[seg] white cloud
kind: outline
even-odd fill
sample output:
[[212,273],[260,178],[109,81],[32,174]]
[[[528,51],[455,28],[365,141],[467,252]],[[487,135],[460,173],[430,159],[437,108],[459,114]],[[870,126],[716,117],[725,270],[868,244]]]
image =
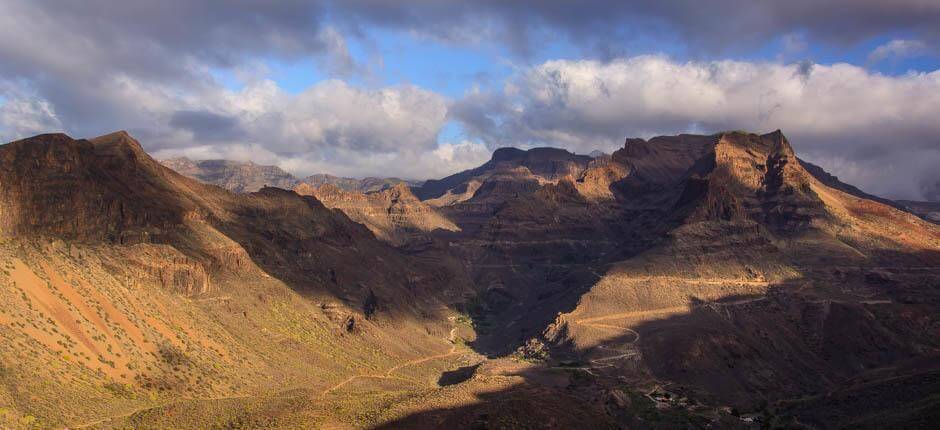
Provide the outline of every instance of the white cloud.
[[[427,178],[439,174],[452,174],[466,156],[476,155],[464,144],[437,144],[437,138],[446,120],[447,101],[438,94],[409,85],[370,89],[357,88],[339,80],[322,81],[297,94],[286,93],[272,80],[253,82],[238,92],[214,87],[195,97],[191,95],[174,99],[168,104],[145,96],[136,99],[155,107],[155,111],[147,109],[139,113],[142,121],[157,117],[166,120],[150,130],[145,143],[160,157],[184,155],[193,158],[223,158],[276,164],[300,176],[316,173],[356,176],[393,174],[410,178]],[[453,156],[451,164],[443,163],[438,154]]]
[[54,132],[62,129],[62,125],[49,102],[45,100],[32,97],[25,97],[21,95],[16,95],[12,97],[0,98],[0,143],[19,139],[42,133]]
[[931,51],[927,44],[919,40],[910,40],[896,39],[876,47],[869,55],[868,58],[871,63],[877,63],[889,59],[899,59],[929,55]]
[[624,137],[736,129],[767,131],[781,128],[800,152],[824,160],[839,157],[868,166],[891,162],[898,170],[877,169],[869,175],[859,177],[858,187],[898,197],[919,197],[918,187],[909,185],[938,176],[935,168],[914,161],[940,149],[940,123],[935,118],[940,109],[940,71],[889,77],[847,64],[817,65],[730,61],[698,62],[677,62],[661,56],[642,56],[605,63],[594,61],[550,61],[523,71],[506,85],[513,90],[490,93],[472,92],[454,105],[453,116],[464,123],[469,132],[495,146],[510,142],[519,144],[562,146],[582,153],[598,147],[607,150],[621,146]]

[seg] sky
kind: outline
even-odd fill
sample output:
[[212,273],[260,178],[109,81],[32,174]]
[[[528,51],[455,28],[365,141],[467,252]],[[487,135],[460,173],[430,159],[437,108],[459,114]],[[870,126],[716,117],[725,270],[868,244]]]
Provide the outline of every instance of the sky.
[[580,153],[617,150],[626,138],[743,129],[761,133],[782,129],[800,156],[868,192],[892,198],[940,201],[940,0],[807,0],[771,1],[487,0],[353,0],[331,1],[178,0],[146,1],[0,0],[0,140],[5,142],[45,132],[64,132],[74,137],[92,137],[124,128],[156,157],[221,158],[277,165],[296,175],[393,176],[416,179],[437,178],[484,163],[496,147],[556,146]]

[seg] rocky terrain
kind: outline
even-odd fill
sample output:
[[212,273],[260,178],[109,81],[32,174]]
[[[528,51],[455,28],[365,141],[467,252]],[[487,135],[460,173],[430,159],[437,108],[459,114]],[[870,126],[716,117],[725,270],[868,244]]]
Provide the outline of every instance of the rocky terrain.
[[323,182],[237,194],[187,178],[153,161],[126,132],[80,141],[64,135],[42,135],[0,147],[0,427],[199,428],[764,428],[928,428],[940,415],[940,321],[940,228],[904,210],[913,206],[876,199],[801,160],[780,131],[762,135],[740,132],[630,139],[617,152],[589,157],[551,148],[497,150],[485,165],[409,189],[405,184],[362,193]]
[[396,246],[416,246],[431,239],[429,234],[437,230],[454,231],[458,229],[455,224],[440,214],[437,209],[418,200],[407,185],[399,183],[390,188],[364,194],[353,191],[347,191],[330,184],[325,184],[315,187],[306,183],[302,183],[293,189],[297,194],[313,196],[327,207],[339,210],[354,221],[364,225],[378,238]]

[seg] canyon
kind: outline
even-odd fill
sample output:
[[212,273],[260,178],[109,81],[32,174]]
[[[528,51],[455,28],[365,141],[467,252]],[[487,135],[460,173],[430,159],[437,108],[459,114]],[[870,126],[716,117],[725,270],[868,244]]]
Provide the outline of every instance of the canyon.
[[578,155],[558,148],[499,148],[485,165],[443,178],[421,182],[396,179],[342,180],[324,175],[298,179],[274,167],[230,162],[156,161],[125,131],[85,140],[48,133],[0,146],[0,428],[629,428],[870,428],[926,426],[940,418],[940,320],[940,227],[931,221],[932,205],[872,197],[800,158],[780,130],[760,135],[741,131],[626,140],[613,154]]

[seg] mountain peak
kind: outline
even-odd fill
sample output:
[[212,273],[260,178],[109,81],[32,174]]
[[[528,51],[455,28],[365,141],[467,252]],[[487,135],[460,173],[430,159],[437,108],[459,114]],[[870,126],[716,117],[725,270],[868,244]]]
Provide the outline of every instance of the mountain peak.
[[501,161],[507,161],[521,158],[525,155],[526,151],[518,148],[512,147],[503,147],[495,150],[492,155],[491,160],[496,162]]

